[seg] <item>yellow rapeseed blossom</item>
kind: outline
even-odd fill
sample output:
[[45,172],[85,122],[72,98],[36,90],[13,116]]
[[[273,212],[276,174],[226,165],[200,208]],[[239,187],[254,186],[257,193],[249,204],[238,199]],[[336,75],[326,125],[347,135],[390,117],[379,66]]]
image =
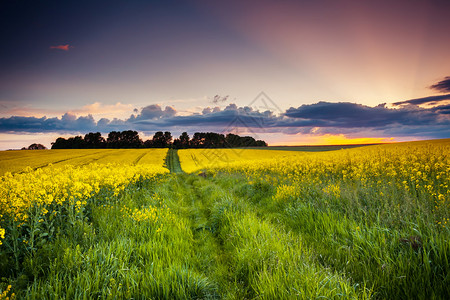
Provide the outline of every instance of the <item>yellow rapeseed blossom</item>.
[[[134,221],[139,223],[143,222],[147,222],[154,225],[157,233],[161,232],[164,223],[169,223],[174,220],[174,216],[169,208],[160,200],[159,207],[153,206],[131,209],[129,207],[123,206],[120,210],[123,214],[124,217],[127,217]],[[156,194],[152,197],[157,200],[160,197]]]
[[0,176],[7,173],[30,172],[38,168],[57,167],[61,167],[65,165],[80,166],[90,165],[90,163],[105,164],[112,163],[126,165],[149,164],[159,166],[163,166],[168,149],[79,149],[75,150],[69,149],[57,149],[55,150],[16,151],[0,151]]
[[87,203],[86,199],[98,193],[101,188],[111,189],[116,196],[129,184],[141,179],[151,179],[160,174],[169,173],[167,169],[163,167],[161,162],[160,166],[149,164],[128,165],[118,164],[91,164],[79,167],[68,165],[61,167],[55,167],[33,170],[29,169],[27,172],[14,174],[8,173],[0,178],[0,213],[1,217],[0,221],[6,218],[11,219],[20,224],[28,220],[30,211],[33,207],[40,209],[40,214],[44,216],[53,213],[52,209],[56,206],[66,203],[79,209]]
[[5,229],[0,227],[0,245],[2,245],[2,241],[1,240],[5,238]]
[[226,167],[238,163],[246,162],[251,163],[258,163],[265,160],[271,160],[274,158],[280,159],[287,158],[291,158],[295,159],[306,155],[309,153],[297,151],[265,150],[243,149],[235,148],[237,149],[215,149],[207,148],[205,149],[187,149],[179,150],[178,153],[182,169],[187,173],[191,173],[203,169],[217,168]]
[[277,190],[273,198],[274,202],[282,202],[292,199],[296,199],[300,194],[300,190],[315,186],[326,195],[338,198],[342,196],[341,186],[377,191],[378,197],[386,197],[389,190],[397,190],[421,199],[427,199],[434,208],[433,212],[440,225],[448,226],[450,215],[450,143],[450,139],[380,145],[333,151],[308,153],[288,151],[254,150],[236,149],[192,149],[179,151],[181,166],[187,172],[191,172],[201,169],[205,169],[214,174],[218,172],[244,174],[249,181],[264,180],[276,186]]
[[12,292],[10,296],[7,295],[10,293],[12,286],[10,285],[8,285],[6,289],[6,290],[3,291],[0,295],[0,300],[11,300],[15,299],[15,294],[13,293]]

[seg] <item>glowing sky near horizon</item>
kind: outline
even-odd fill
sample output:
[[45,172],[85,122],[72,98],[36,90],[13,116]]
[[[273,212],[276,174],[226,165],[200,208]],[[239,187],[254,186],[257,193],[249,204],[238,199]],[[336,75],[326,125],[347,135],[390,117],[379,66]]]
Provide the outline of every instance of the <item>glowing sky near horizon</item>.
[[[239,108],[247,107],[262,90],[276,103],[275,116],[284,115],[291,107],[300,110],[282,118],[268,117],[268,127],[249,130],[272,144],[314,144],[353,141],[394,141],[450,137],[448,105],[450,90],[429,88],[450,75],[450,40],[447,36],[450,28],[450,2],[442,0],[422,1],[265,1],[25,1],[5,0],[0,3],[0,34],[2,41],[0,52],[0,149],[19,148],[30,142],[45,140],[46,145],[57,137],[88,133],[85,130],[134,129],[150,137],[155,130],[168,130],[178,134],[185,128],[192,134],[205,129],[218,132],[223,130],[234,104]],[[378,115],[374,122],[361,124],[356,114],[353,127],[345,114],[346,122],[329,112],[332,122],[324,123],[325,118],[316,112],[327,108],[320,101],[328,103],[351,103],[364,106],[356,108]],[[426,98],[431,96],[442,97],[429,107],[443,106],[439,109],[425,109],[410,103],[398,108],[406,113],[400,115],[390,110],[369,110],[381,104]],[[92,115],[94,122],[81,127],[71,126],[46,124],[46,128],[36,118],[56,118],[72,122],[74,118],[61,118],[66,112],[77,118]],[[150,115],[144,120],[146,107],[174,108],[175,114]],[[214,95],[229,96],[225,101],[213,103]],[[101,118],[110,120],[109,127],[96,124]],[[208,115],[216,114],[225,118],[221,124]],[[304,110],[311,114],[305,119]],[[139,118],[130,119],[132,113]],[[394,118],[404,118],[400,123]],[[212,111],[217,106],[221,111]]]

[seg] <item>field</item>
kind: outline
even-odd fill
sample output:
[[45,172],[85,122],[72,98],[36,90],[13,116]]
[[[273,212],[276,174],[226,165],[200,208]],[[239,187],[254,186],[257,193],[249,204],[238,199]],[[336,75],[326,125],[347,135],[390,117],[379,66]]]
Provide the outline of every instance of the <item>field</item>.
[[[352,145],[326,145],[294,146],[270,146],[262,148],[258,148],[260,149],[269,150],[276,150],[297,151],[313,152],[330,151],[345,149],[348,149],[366,146],[372,145],[374,144],[356,144]],[[257,148],[247,148],[250,149],[259,149]]]
[[3,169],[0,183],[0,299],[12,296],[27,299],[223,299],[319,299],[450,299],[450,156],[450,140],[369,146],[335,151],[317,152],[236,149],[144,150],[124,150],[108,157],[116,164],[102,164],[102,158],[111,150],[93,150],[82,159],[78,150],[65,151],[66,159],[53,160],[52,151],[34,154],[29,151],[6,153],[22,167],[29,160],[31,168]]
[[187,173],[213,168],[229,166],[231,164],[236,163],[251,162],[267,160],[272,160],[275,158],[278,160],[285,158],[291,158],[295,160],[302,156],[306,155],[309,153],[297,151],[281,151],[273,150],[273,151],[249,149],[243,149],[238,148],[234,149],[189,149],[179,150],[178,153],[179,158],[183,171]]
[[56,150],[10,151],[0,151],[0,176],[8,172],[15,173],[23,171],[27,167],[34,169],[46,167],[50,165],[57,166],[71,165],[76,166],[87,165],[91,163],[103,164],[112,163],[117,163],[129,165],[146,164],[153,164],[160,165],[165,158],[168,149],[152,149],[151,151],[147,149],[85,149],[67,150]]

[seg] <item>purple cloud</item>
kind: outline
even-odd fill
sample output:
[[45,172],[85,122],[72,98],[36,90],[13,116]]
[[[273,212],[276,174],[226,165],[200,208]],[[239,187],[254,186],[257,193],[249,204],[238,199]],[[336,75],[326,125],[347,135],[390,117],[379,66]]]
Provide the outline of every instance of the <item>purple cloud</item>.
[[440,92],[450,92],[450,76],[447,76],[442,80],[435,84],[431,86],[430,85],[430,89],[432,89],[436,90]]

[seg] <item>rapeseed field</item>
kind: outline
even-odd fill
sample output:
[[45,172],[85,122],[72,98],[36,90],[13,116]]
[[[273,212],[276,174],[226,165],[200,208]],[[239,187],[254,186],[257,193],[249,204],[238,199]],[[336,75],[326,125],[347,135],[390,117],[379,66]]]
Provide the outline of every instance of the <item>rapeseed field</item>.
[[[169,150],[165,149],[135,150],[94,150],[85,156],[68,151],[56,159],[42,152],[41,162],[28,151],[23,152],[30,165],[20,169],[5,171],[0,179],[0,298],[41,299],[110,299],[313,299],[450,299],[450,178],[450,139],[371,146],[324,152],[314,152],[236,149],[205,149]],[[20,155],[14,154],[7,159],[20,161]]]

